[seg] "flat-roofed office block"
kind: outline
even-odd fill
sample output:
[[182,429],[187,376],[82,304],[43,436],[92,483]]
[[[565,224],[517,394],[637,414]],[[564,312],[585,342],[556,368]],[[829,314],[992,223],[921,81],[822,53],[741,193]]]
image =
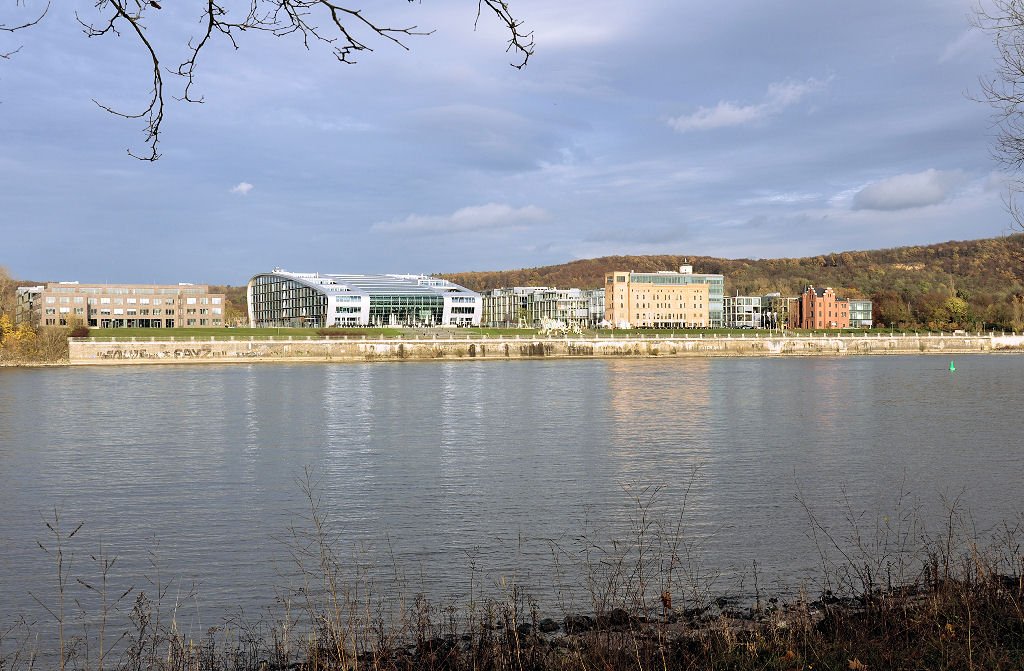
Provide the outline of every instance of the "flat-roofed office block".
[[652,273],[639,273],[631,271],[619,271],[607,274],[605,278],[605,319],[617,328],[692,328],[721,327],[723,323],[724,276],[719,274],[694,274],[690,265],[682,265],[679,271],[660,271]]
[[19,287],[17,319],[42,326],[65,326],[79,324],[101,328],[190,328],[219,327],[224,325],[225,295],[221,293],[211,293],[207,285],[184,283],[173,285],[145,284],[88,284],[76,282],[52,282],[38,287]]

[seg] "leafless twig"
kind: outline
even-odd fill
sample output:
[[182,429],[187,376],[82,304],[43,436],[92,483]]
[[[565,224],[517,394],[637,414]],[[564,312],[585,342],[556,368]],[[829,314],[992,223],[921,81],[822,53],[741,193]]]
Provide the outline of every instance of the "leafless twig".
[[506,51],[519,54],[523,59],[518,63],[511,63],[512,67],[519,69],[525,66],[534,52],[534,45],[533,32],[522,32],[522,22],[514,18],[510,12],[508,3],[503,0],[478,0],[477,17],[475,25],[478,24],[482,9],[485,5],[491,9],[508,30],[510,34]]
[[102,10],[109,7],[112,11],[104,24],[90,24],[76,16],[88,37],[98,37],[110,34],[120,35],[119,24],[125,24],[135,34],[147,53],[152,66],[152,87],[146,106],[141,112],[135,113],[119,111],[94,99],[95,104],[109,113],[129,119],[144,119],[146,126],[144,132],[148,153],[139,155],[129,149],[128,154],[141,160],[154,161],[159,158],[158,146],[164,113],[163,80],[159,59],[153,45],[147,36],[143,23],[144,13],[149,6],[160,8],[156,2],[136,0],[99,0],[97,7]]
[[[308,49],[317,44],[325,45],[340,63],[354,64],[358,53],[372,50],[369,39],[382,39],[407,50],[405,38],[432,34],[432,30],[421,30],[416,26],[392,27],[367,16],[361,10],[334,0],[243,0],[240,10],[230,7],[230,0],[198,0],[201,6],[201,33],[188,41],[186,58],[175,68],[166,71],[183,78],[184,86],[180,101],[202,103],[204,98],[194,92],[198,62],[203,51],[218,36],[227,40],[237,51],[241,32],[264,32],[280,38],[296,34]],[[129,149],[130,155],[141,160],[154,161],[160,157],[158,150],[165,110],[164,69],[153,41],[147,33],[151,12],[162,10],[158,0],[94,0],[99,19],[87,21],[75,15],[88,37],[122,36],[122,31],[141,45],[152,74],[152,85],[142,109],[137,112],[127,112],[94,100],[105,111],[124,118],[143,120],[146,151],[137,153]],[[478,0],[475,26],[484,8],[488,7],[509,32],[507,51],[518,54],[521,59],[511,64],[518,69],[525,66],[534,49],[533,33],[524,31],[522,22],[512,16],[507,0]],[[49,4],[41,15],[32,21],[15,26],[0,25],[0,31],[14,32],[37,24],[49,10]],[[0,52],[0,58],[8,59],[18,51]]]
[[[50,7],[49,1],[38,17],[25,23],[10,26],[0,23],[0,32],[7,32],[12,33],[29,28],[36,25],[45,17],[48,12]],[[10,51],[0,52],[0,59],[9,60],[12,56],[20,51],[22,47],[19,47]]]
[[1018,226],[1024,227],[1024,213],[1016,201],[1017,195],[1024,192],[1024,180],[1020,176],[1024,163],[1024,0],[993,0],[987,5],[978,5],[973,18],[974,25],[992,36],[997,52],[995,73],[979,78],[981,94],[977,99],[990,105],[994,111],[994,124],[998,131],[991,153],[996,162],[1017,177],[1010,181],[1004,204]]

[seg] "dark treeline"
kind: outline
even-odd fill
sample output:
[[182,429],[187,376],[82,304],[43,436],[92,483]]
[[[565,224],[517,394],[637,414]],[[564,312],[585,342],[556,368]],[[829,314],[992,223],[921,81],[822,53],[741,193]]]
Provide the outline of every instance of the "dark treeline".
[[961,328],[990,328],[1024,331],[1024,233],[997,238],[867,251],[836,252],[812,257],[756,260],[674,255],[614,256],[574,261],[560,265],[505,271],[450,273],[442,277],[479,291],[506,286],[602,287],[605,273],[620,270],[646,272],[677,269],[683,262],[692,264],[696,273],[723,273],[727,295],[762,295],[776,291],[789,296],[797,296],[807,285],[830,286],[843,298],[872,298],[876,325],[889,327],[942,329]]

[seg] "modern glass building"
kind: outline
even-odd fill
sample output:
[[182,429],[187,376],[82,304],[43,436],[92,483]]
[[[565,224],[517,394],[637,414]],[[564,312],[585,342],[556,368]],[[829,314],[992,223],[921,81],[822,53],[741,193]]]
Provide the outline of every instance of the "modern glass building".
[[752,329],[758,329],[763,328],[762,309],[762,299],[758,296],[741,296],[724,296],[723,306],[724,314],[723,326],[727,328]]
[[546,290],[548,287],[529,286],[527,287],[517,287],[499,288],[486,291],[482,294],[483,308],[482,324],[491,327],[500,327],[504,328],[532,326],[529,315],[529,306],[531,298],[535,293]]
[[257,274],[251,279],[247,287],[249,322],[252,327],[294,326],[315,328],[357,326],[479,326],[481,313],[481,300],[478,294],[446,280],[422,275],[355,275],[308,273],[295,273],[276,268],[273,272]]
[[872,307],[872,301],[865,299],[849,299],[849,306],[850,326],[858,328],[871,328],[873,324]]
[[482,293],[483,309],[482,324],[491,327],[538,327],[546,320],[561,322],[568,326],[584,328],[597,325],[604,317],[604,290],[560,289],[545,287],[510,287],[490,290]]
[[798,315],[800,298],[794,297],[784,297],[778,292],[774,292],[761,297],[763,328],[774,329],[784,329],[791,326],[791,315]]

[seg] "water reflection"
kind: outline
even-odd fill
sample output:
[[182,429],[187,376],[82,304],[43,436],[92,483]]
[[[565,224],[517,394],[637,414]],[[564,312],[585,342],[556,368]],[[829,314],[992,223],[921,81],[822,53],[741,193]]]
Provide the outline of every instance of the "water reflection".
[[471,561],[478,567],[477,581],[491,587],[505,575],[545,590],[551,579],[553,546],[578,553],[580,537],[628,539],[638,512],[629,494],[660,487],[651,512],[670,520],[685,507],[685,534],[700,548],[700,561],[728,587],[759,563],[764,583],[790,587],[812,576],[818,561],[798,491],[830,529],[843,530],[846,511],[890,510],[901,492],[931,520],[942,520],[941,496],[960,497],[982,531],[1015,514],[1024,498],[1021,450],[1024,357],[975,356],[959,360],[953,377],[942,360],[930,357],[604,360],[109,368],[0,372],[0,543],[0,603],[35,609],[26,587],[47,584],[35,541],[42,536],[41,518],[58,507],[65,519],[86,522],[80,540],[83,553],[103,544],[117,553],[126,576],[144,573],[157,546],[166,576],[200,585],[206,615],[242,605],[255,608],[273,601],[275,584],[287,578],[287,551],[278,540],[302,522],[308,505],[297,482],[308,466],[319,480],[317,493],[344,549],[384,576],[398,566],[434,595],[464,595]]

